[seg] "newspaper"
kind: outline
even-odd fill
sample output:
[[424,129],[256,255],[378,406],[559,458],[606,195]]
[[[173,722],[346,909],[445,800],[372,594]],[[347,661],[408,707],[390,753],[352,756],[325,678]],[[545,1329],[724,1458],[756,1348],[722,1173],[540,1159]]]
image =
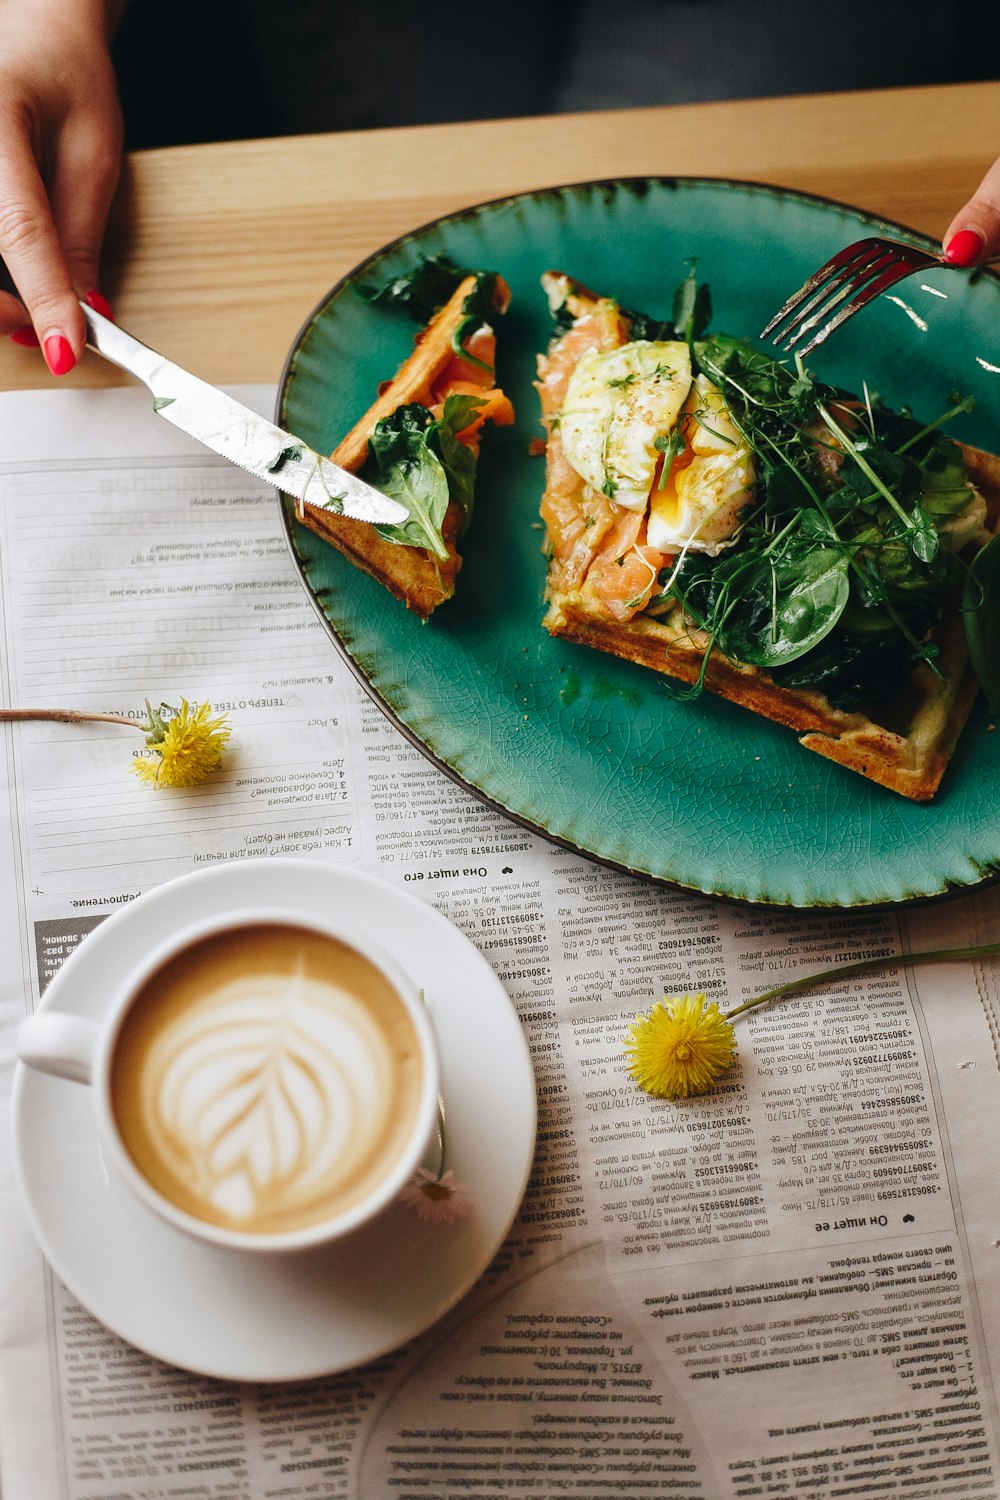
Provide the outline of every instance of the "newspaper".
[[[240,773],[191,794],[158,795],[124,773],[122,730],[33,723],[6,727],[0,861],[2,1102],[8,1116],[13,1036],[68,952],[122,902],[205,863],[291,852],[360,868],[435,905],[474,941],[506,986],[531,1047],[539,1093],[538,1147],[527,1196],[507,1241],[475,1288],[436,1327],[363,1368],[294,1384],[231,1384],[163,1365],[122,1343],[71,1296],[42,1260],[20,1207],[7,1146],[0,1175],[0,1475],[4,1500],[152,1500],[156,1497],[525,1496],[905,1496],[1000,1495],[1000,1432],[991,1352],[1000,1347],[1000,1234],[993,1146],[1000,1130],[1000,996],[989,964],[887,968],[751,1014],[739,1023],[739,1062],[710,1096],[674,1103],[651,1100],[627,1080],[621,1050],[627,1021],[663,993],[700,990],[732,1001],[827,964],[986,940],[1000,933],[999,893],[989,890],[933,907],[834,915],[740,907],[666,891],[598,866],[524,832],[436,771],[383,717],[342,664],[298,583],[271,491],[157,423],[135,390],[0,396],[0,540],[5,625],[0,674],[6,704],[134,711],[177,693],[230,709],[238,730]],[[274,393],[255,387],[240,397],[267,412]]]

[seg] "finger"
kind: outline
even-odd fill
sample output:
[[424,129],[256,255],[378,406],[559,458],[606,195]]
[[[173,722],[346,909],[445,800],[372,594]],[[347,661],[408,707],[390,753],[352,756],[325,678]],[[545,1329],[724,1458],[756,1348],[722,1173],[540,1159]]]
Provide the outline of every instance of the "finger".
[[34,333],[25,307],[15,295],[0,291],[0,336],[16,337],[16,342],[29,344],[33,347],[37,347],[37,337]]
[[8,122],[0,135],[0,251],[30,316],[52,373],[63,374],[72,368],[83,349],[85,334],[84,321],[67,270],[45,190],[27,134]]
[[61,133],[56,156],[56,167],[50,191],[52,213],[69,273],[78,295],[86,300],[97,292],[100,299],[99,257],[108,216],[118,181],[120,162],[117,122],[110,120],[82,128],[69,121]]
[[1000,253],[1000,158],[989,169],[974,195],[953,219],[943,238],[945,258],[954,265],[970,266],[985,258]]

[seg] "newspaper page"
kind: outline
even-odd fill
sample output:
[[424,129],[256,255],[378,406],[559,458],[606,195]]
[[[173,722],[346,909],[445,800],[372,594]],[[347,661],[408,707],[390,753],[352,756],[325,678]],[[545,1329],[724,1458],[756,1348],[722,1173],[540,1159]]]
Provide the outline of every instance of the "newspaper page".
[[[0,1476],[4,1500],[158,1500],[162,1497],[305,1500],[312,1497],[666,1496],[705,1500],[777,1495],[938,1497],[1000,1495],[1000,1434],[992,1360],[1000,1342],[1000,1235],[993,1143],[1000,1132],[1000,998],[993,968],[968,962],[908,969],[890,962],[908,951],[990,940],[1000,934],[1000,900],[991,890],[923,909],[829,914],[741,907],[671,892],[608,870],[528,834],[439,773],[383,717],[341,662],[297,581],[271,491],[152,420],[141,392],[91,391],[0,396],[0,558],[4,611],[2,686],[6,704],[132,710],[174,692],[231,709],[238,724],[240,774],[178,796],[153,794],[122,771],[122,730],[34,723],[5,726],[0,868],[2,1101],[9,1116],[14,1033],[68,953],[122,903],[204,863],[292,852],[365,870],[435,906],[474,941],[509,992],[532,1051],[539,1107],[537,1150],[527,1194],[507,1241],[473,1290],[443,1320],[403,1347],[358,1369],[287,1385],[222,1382],[150,1359],[106,1330],[47,1267],[27,1227],[5,1145],[0,1170]],[[745,998],[798,973],[873,955],[891,960],[878,974],[825,987],[740,1020],[738,1061],[711,1095],[672,1103],[641,1094],[624,1073],[622,1042],[629,1019],[667,991]],[[240,397],[269,412],[274,393],[256,387]]]

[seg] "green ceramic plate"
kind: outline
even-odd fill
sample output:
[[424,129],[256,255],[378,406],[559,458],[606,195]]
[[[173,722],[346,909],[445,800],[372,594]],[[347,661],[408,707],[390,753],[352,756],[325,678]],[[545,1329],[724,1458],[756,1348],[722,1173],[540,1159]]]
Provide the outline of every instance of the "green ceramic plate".
[[[577,184],[491,202],[436,221],[384,248],[335,287],[306,323],[288,359],[279,398],[278,422],[328,452],[410,350],[414,328],[398,315],[370,306],[358,289],[413,269],[421,255],[445,250],[459,264],[501,271],[512,286],[514,301],[500,334],[499,374],[519,413],[515,427],[485,436],[474,517],[457,596],[425,625],[286,513],[290,542],[306,587],[353,670],[390,717],[445,771],[527,827],[602,862],[691,891],[781,906],[853,907],[926,899],[977,885],[1000,872],[1000,734],[989,734],[982,705],[974,713],[936,802],[914,805],[802,749],[790,732],[710,696],[686,705],[672,701],[654,673],[550,638],[540,629],[544,575],[538,514],[544,460],[528,455],[528,441],[539,433],[533,380],[535,356],[549,341],[550,323],[538,276],[556,267],[634,307],[665,316],[691,256],[713,291],[713,328],[754,337],[778,305],[832,252],[863,235],[901,230],[850,208],[776,188],[717,180],[643,179]],[[977,410],[954,427],[955,436],[1000,450],[1000,281],[942,270],[908,280],[856,317],[811,362],[821,376],[858,390],[863,379],[892,403],[937,416],[953,389],[977,395]]]

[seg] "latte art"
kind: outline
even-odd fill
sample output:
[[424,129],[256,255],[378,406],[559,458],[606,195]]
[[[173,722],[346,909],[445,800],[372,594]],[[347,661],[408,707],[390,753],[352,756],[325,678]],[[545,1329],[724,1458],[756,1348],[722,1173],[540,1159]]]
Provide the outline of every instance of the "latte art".
[[169,963],[149,980],[130,1011],[116,1046],[112,1088],[120,1130],[133,1160],[156,1187],[180,1207],[210,1222],[250,1232],[276,1232],[320,1222],[365,1197],[392,1167],[412,1129],[420,1092],[419,1048],[410,1016],[388,981],[360,954],[324,935],[274,926],[215,935]]

